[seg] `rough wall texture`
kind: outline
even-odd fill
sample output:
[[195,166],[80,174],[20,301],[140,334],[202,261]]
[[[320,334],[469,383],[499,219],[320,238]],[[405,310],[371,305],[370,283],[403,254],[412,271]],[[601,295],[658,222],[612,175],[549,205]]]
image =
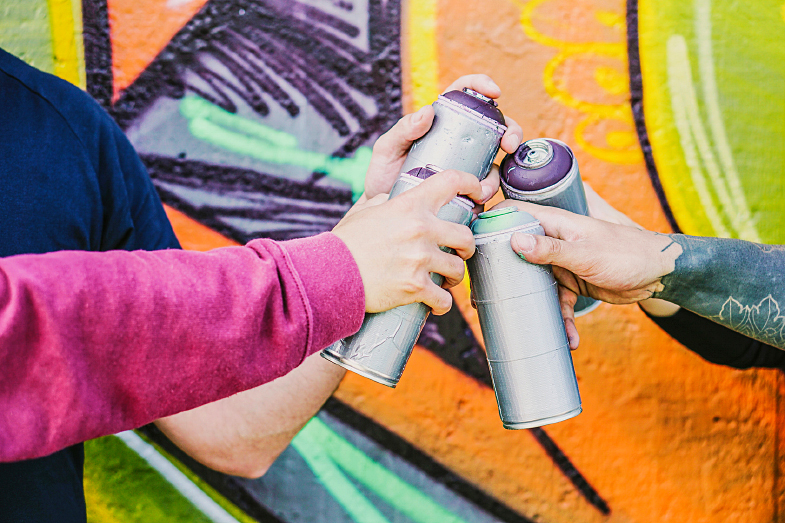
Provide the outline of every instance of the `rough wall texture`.
[[[574,147],[584,178],[612,203],[647,228],[733,236],[781,243],[785,162],[785,46],[785,6],[778,0],[747,6],[737,2],[621,0],[511,0],[488,2],[457,0],[307,0],[0,0],[0,46],[81,86],[101,101],[126,131],[149,168],[184,246],[202,250],[262,235],[286,239],[330,229],[358,193],[373,140],[403,114],[429,102],[456,77],[471,72],[489,73],[504,90],[499,106],[522,125],[526,138],[546,136],[562,139]],[[574,357],[585,409],[577,418],[536,431],[503,431],[483,361],[481,338],[466,286],[455,289],[456,306],[451,314],[429,323],[398,388],[391,391],[350,373],[317,420],[309,424],[263,479],[249,482],[218,475],[188,460],[150,429],[145,434],[222,510],[207,516],[120,440],[109,438],[89,444],[86,484],[91,521],[299,521],[362,522],[503,521],[516,522],[785,521],[785,378],[776,372],[731,370],[707,364],[659,332],[636,308],[603,306],[578,322],[583,344]]]

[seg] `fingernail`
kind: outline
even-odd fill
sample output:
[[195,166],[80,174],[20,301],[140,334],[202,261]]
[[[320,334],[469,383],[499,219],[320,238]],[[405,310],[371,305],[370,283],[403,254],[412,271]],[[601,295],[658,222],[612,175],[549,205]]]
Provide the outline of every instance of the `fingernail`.
[[521,138],[515,133],[511,133],[510,136],[513,140],[515,144],[515,148],[516,147],[521,144]]
[[493,196],[493,188],[489,186],[483,186],[482,189],[482,201],[484,202],[486,201]]
[[523,252],[531,252],[534,248],[536,244],[536,241],[532,234],[528,234],[516,233],[516,243],[517,241],[519,255],[523,258]]
[[424,113],[423,109],[426,107],[424,107],[420,109],[412,116],[412,123],[415,124],[419,123],[423,118],[424,114]]
[[492,80],[489,80],[490,85],[494,88],[500,92],[501,92],[501,90],[499,86]]

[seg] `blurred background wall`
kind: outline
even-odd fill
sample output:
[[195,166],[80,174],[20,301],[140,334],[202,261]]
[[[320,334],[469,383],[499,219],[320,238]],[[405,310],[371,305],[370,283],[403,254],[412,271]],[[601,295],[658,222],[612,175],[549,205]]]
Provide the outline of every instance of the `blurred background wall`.
[[[373,141],[402,115],[429,103],[458,76],[470,73],[487,73],[502,87],[501,109],[522,124],[525,139],[544,136],[562,139],[574,149],[584,178],[608,201],[647,228],[785,244],[785,5],[779,0],[749,3],[713,0],[500,0],[482,2],[459,0],[0,0],[0,46],[39,68],[62,77],[91,93],[122,126],[146,163],[184,248],[204,250],[265,236],[283,240],[330,230],[359,194]],[[95,440],[87,445],[86,484],[89,519],[93,522],[437,522],[650,522],[785,522],[785,377],[777,371],[732,370],[707,363],[664,335],[634,306],[604,306],[578,321],[582,343],[574,358],[585,410],[578,418],[540,429],[514,432],[502,429],[483,356],[482,340],[465,285],[454,290],[456,306],[444,317],[430,319],[398,388],[392,391],[349,372],[337,393],[263,478],[253,481],[219,475],[189,460],[153,429]]]

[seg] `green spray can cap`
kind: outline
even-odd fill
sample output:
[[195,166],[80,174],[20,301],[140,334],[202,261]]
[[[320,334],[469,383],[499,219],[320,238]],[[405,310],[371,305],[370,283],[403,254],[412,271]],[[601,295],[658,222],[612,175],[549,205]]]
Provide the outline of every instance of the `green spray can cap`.
[[485,212],[479,214],[478,218],[472,222],[471,229],[475,236],[521,227],[529,225],[533,228],[538,226],[539,222],[530,214],[519,210],[514,206],[510,206]]

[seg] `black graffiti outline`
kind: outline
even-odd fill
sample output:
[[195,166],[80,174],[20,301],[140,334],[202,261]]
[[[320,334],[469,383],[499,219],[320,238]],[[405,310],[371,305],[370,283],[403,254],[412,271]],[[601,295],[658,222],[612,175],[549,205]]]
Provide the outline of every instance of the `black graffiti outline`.
[[630,81],[630,102],[638,138],[644,157],[646,168],[651,182],[667,220],[674,232],[678,233],[682,232],[677,222],[666,196],[660,180],[654,159],[650,140],[645,121],[643,101],[643,87],[638,36],[638,0],[627,0],[627,32],[628,66]]

